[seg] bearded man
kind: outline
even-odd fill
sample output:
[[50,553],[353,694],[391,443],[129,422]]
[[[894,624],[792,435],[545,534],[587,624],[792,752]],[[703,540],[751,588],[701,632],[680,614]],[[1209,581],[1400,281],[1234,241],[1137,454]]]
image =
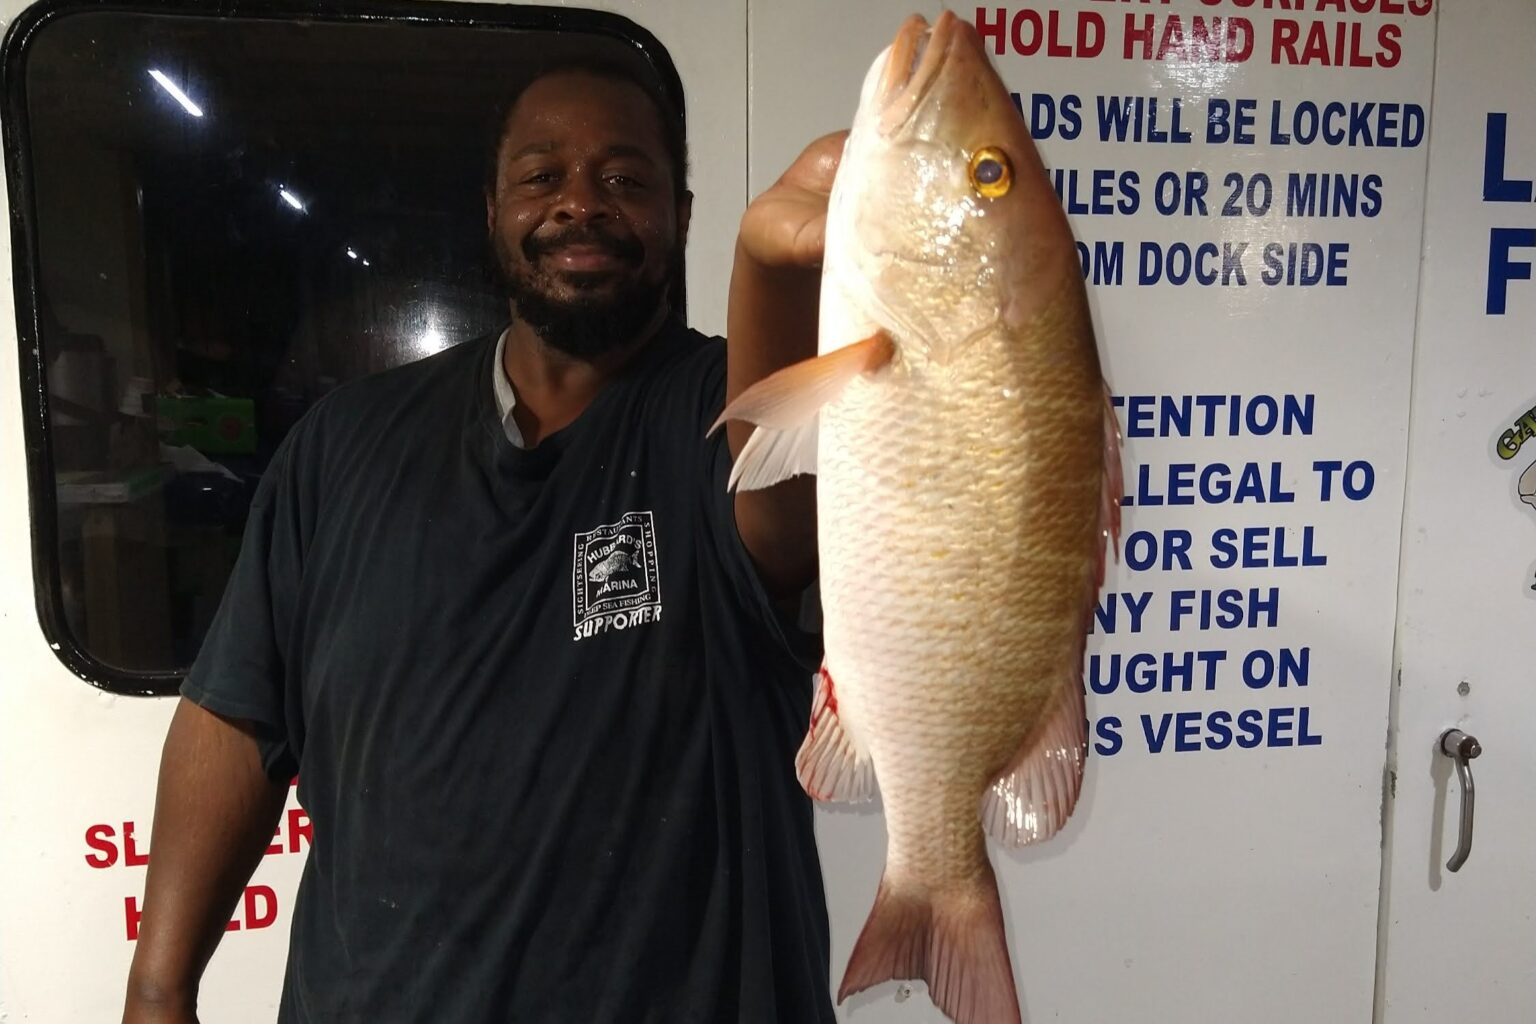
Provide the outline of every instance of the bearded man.
[[145,904],[124,1021],[194,1022],[198,983],[244,883],[268,844],[294,774],[314,839],[299,890],[278,1020],[284,1024],[558,1022],[830,1022],[827,919],[809,803],[792,774],[820,649],[783,609],[815,574],[814,485],[804,480],[731,496],[725,482],[746,432],[706,433],[728,399],[770,372],[814,354],[821,230],[840,138],[816,142],[743,217],[732,281],[727,344],[692,332],[679,320],[675,298],[691,211],[681,119],[652,81],[617,66],[587,62],[544,72],[508,104],[486,182],[487,225],[513,314],[505,332],[338,389],[288,435],[261,486],[223,606],[182,692],[163,756]]

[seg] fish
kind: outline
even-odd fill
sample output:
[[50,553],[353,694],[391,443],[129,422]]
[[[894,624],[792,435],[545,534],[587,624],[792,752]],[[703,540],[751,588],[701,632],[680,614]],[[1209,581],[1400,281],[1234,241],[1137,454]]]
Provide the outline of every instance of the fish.
[[889,980],[923,979],[934,1004],[957,1024],[1017,1024],[1021,1012],[987,834],[1007,849],[1042,842],[1060,831],[1077,805],[1087,758],[1083,660],[1090,619],[1106,574],[1106,549],[1118,558],[1122,477],[1119,430],[1104,375],[1073,235],[1029,132],[973,27],[946,11],[932,24],[912,15],[867,71],[829,196],[821,276],[817,356],[767,376],[729,402],[712,430],[733,419],[754,425],[731,471],[728,487],[751,490],[814,472],[824,655],[795,769],[804,790],[819,801],[883,801],[888,851],[877,894],[837,992],[837,1001]]
[[595,582],[603,582],[618,573],[634,570],[640,568],[641,564],[638,557],[622,549],[616,549],[589,571],[588,578]]
[[1517,483],[1519,496],[1523,502],[1536,508],[1536,462],[1525,470],[1519,478]]

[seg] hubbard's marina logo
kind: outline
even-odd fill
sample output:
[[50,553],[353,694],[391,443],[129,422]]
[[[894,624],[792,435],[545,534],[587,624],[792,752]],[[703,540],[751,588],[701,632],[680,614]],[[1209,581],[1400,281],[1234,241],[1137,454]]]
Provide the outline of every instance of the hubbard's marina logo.
[[662,612],[654,524],[651,511],[626,513],[618,522],[575,535],[573,561],[573,597],[574,641],[579,641],[601,633],[659,621]]

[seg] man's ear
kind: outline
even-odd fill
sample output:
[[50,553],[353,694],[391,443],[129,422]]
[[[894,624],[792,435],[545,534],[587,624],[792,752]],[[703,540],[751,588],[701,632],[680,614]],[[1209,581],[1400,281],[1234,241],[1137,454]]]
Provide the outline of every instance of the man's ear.
[[691,219],[691,209],[694,196],[691,191],[685,190],[678,199],[677,206],[677,239],[680,247],[686,247],[688,232]]
[[496,204],[494,191],[488,188],[484,193],[486,212],[486,226],[488,236],[493,235],[495,230],[495,216]]

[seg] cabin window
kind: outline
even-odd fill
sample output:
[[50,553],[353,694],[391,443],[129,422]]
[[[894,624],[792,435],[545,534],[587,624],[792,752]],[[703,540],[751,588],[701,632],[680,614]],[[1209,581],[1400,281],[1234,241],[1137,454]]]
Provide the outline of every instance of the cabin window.
[[341,384],[501,328],[507,311],[490,269],[481,187],[487,134],[500,99],[539,63],[597,47],[617,58],[651,62],[669,85],[677,79],[666,54],[651,37],[620,16],[549,8],[382,3],[366,17],[300,9],[282,0],[238,5],[239,16],[199,15],[190,5],[107,9],[79,1],[38,5],[16,20],[5,46],[6,148],[40,617],[50,641],[77,674],[115,692],[171,693],[198,652],[237,553],[250,497],[277,444],[313,403]]

